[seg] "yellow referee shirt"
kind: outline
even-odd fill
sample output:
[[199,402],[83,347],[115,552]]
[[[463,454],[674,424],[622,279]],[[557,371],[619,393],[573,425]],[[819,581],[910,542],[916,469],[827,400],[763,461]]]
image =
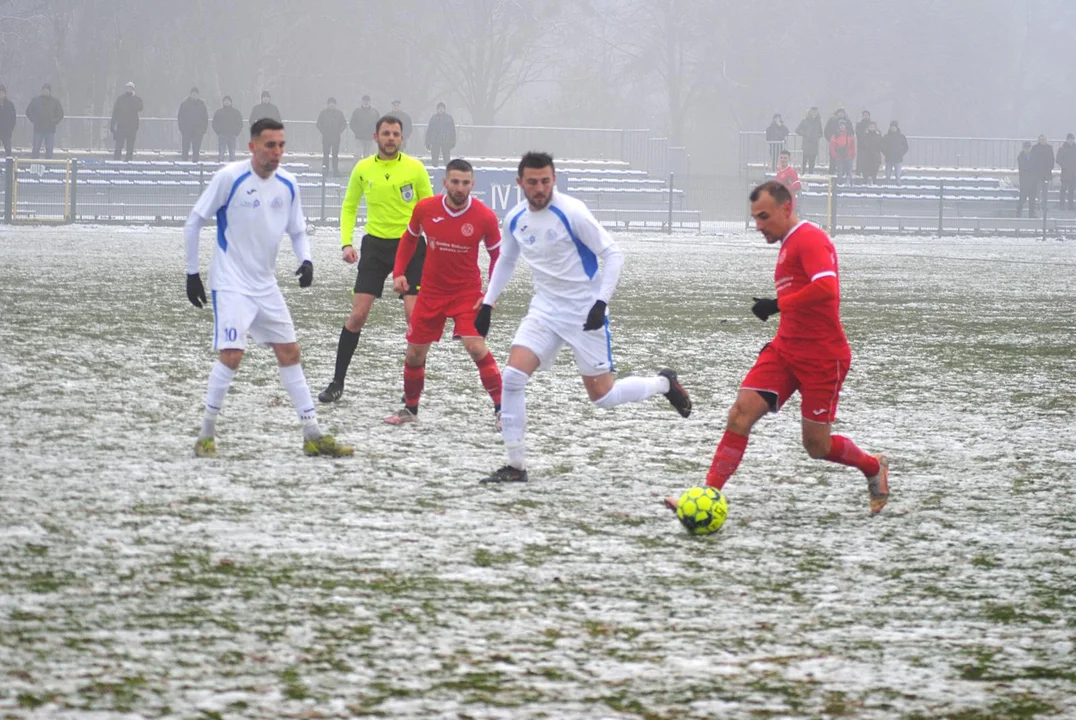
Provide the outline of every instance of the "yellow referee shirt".
[[397,239],[402,236],[410,220],[413,208],[419,200],[433,195],[431,180],[422,162],[401,152],[393,160],[383,160],[376,154],[359,161],[352,171],[341,210],[341,247],[352,245],[359,203],[362,197],[366,197],[367,210],[366,233],[379,238]]

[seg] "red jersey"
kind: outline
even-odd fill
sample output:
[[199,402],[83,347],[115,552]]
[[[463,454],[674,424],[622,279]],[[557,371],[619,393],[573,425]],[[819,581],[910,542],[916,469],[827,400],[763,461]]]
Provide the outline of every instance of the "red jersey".
[[[804,308],[781,310],[778,330],[772,345],[780,351],[792,356],[823,360],[834,359],[850,360],[851,352],[839,318],[839,295],[830,300]],[[833,277],[839,283],[837,254],[831,240],[823,230],[809,222],[800,222],[782,241],[775,273],[777,299],[803,289],[811,282],[827,277]]]
[[778,170],[776,174],[775,180],[783,185],[788,189],[792,196],[792,202],[793,210],[795,210],[797,203],[797,195],[803,187],[795,167],[790,166],[782,170]]
[[420,288],[422,292],[452,295],[467,291],[480,292],[483,285],[478,260],[479,244],[484,242],[490,258],[490,275],[498,257],[501,239],[499,222],[495,214],[479,200],[469,197],[466,207],[458,210],[451,209],[442,194],[421,200],[415,206],[408,226],[401,238],[395,258],[394,277],[403,275],[418,245],[418,237],[425,235],[427,249]]

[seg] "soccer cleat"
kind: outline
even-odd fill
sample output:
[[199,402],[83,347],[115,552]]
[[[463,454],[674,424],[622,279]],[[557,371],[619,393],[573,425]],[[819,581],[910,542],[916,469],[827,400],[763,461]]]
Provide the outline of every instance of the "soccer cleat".
[[413,413],[405,407],[384,418],[385,423],[393,425],[400,425],[418,422],[417,414]]
[[674,370],[667,368],[663,368],[657,374],[664,377],[669,380],[670,390],[664,395],[682,417],[687,418],[691,413],[692,407],[692,403],[687,393],[678,381],[677,374]]
[[888,500],[888,460],[885,455],[878,455],[874,456],[878,461],[880,466],[879,473],[866,479],[870,496],[870,505],[872,514],[877,514],[884,508]]
[[505,465],[492,473],[491,475],[481,479],[479,483],[502,483],[527,482],[527,471],[510,465]]
[[337,457],[350,456],[354,454],[354,447],[339,444],[332,435],[322,435],[319,439],[304,439],[303,448],[304,453],[309,456],[320,456]]
[[194,448],[194,453],[196,457],[205,458],[212,458],[217,457],[217,451],[214,438],[200,438],[196,440]]
[[323,403],[330,403],[338,401],[342,397],[343,391],[343,385],[333,380],[318,396],[319,401]]

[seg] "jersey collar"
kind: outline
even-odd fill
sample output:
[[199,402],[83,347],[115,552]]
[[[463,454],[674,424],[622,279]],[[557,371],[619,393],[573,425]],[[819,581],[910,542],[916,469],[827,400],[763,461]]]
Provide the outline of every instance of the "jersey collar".
[[469,195],[466,203],[464,207],[458,210],[455,210],[450,207],[447,202],[447,195],[442,193],[442,205],[447,214],[453,217],[459,217],[466,213],[470,209],[473,198]]
[[387,160],[381,159],[379,153],[375,152],[373,155],[375,162],[385,163],[398,162],[402,160],[403,156],[402,151],[398,151],[396,158],[391,160]]
[[794,232],[807,223],[808,222],[804,220],[800,220],[800,222],[798,223],[785,234],[781,239],[780,243],[783,244]]

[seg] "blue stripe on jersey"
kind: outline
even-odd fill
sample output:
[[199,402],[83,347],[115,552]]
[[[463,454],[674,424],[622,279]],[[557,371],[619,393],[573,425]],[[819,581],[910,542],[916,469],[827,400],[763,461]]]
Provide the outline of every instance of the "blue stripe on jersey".
[[583,267],[584,271],[589,278],[593,278],[596,274],[598,270],[598,263],[596,255],[585,245],[581,242],[572,229],[564,212],[550,203],[549,209],[562,221],[578,251]]
[[514,233],[517,223],[522,214],[526,211],[527,207],[523,207],[514,217],[511,218],[509,225],[509,229],[510,233]]
[[217,339],[218,335],[218,322],[217,299],[217,294],[216,290],[211,290],[211,296],[213,311],[213,335],[212,350],[218,350],[218,343]]
[[609,364],[609,372],[615,372],[615,368],[612,355],[611,342],[611,336],[609,318],[607,313],[604,323],[604,328],[607,344],[607,356]]
[[293,183],[277,174],[275,177],[283,183],[290,190],[291,196],[291,201],[294,202],[296,194],[296,191]]
[[252,174],[250,169],[237,178],[234,182],[226,201],[218,210],[216,214],[217,224],[217,242],[222,251],[227,252],[227,242],[225,234],[227,227],[227,209],[240,184]]

